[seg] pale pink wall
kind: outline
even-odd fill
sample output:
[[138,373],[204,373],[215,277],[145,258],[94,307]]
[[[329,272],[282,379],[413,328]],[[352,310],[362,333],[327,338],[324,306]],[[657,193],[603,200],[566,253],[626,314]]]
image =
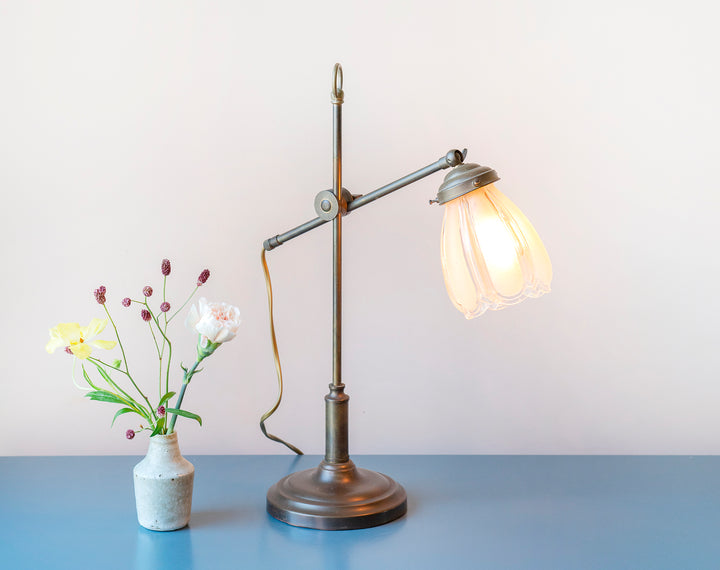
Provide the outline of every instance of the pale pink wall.
[[[126,441],[122,433],[135,423],[126,415],[110,430],[111,405],[87,402],[71,383],[69,357],[44,354],[49,325],[101,315],[91,290],[103,283],[121,325],[142,349],[150,349],[136,314],[123,313],[118,300],[149,282],[157,286],[161,258],[173,260],[173,291],[180,295],[206,265],[213,273],[205,294],[240,305],[245,322],[237,339],[216,354],[190,388],[187,405],[206,420],[202,429],[186,421],[181,426],[184,453],[284,453],[284,449],[262,438],[256,423],[276,394],[259,257],[261,240],[313,217],[313,195],[331,185],[331,108],[329,100],[331,65],[340,60],[346,73],[344,185],[361,194],[434,161],[452,147],[469,147],[469,160],[493,165],[503,177],[499,186],[533,221],[555,264],[554,292],[543,298],[467,322],[446,298],[439,261],[440,208],[427,206],[443,176],[439,174],[349,216],[345,225],[345,379],[351,399],[351,451],[359,453],[720,453],[719,312],[716,220],[720,203],[717,179],[720,84],[717,68],[716,8],[711,2],[384,2],[127,2],[10,2],[0,4],[0,161],[3,325],[0,454],[141,454],[145,438]],[[330,376],[330,230],[327,226],[268,255],[276,293],[278,334],[287,384],[286,400],[270,428],[311,453],[322,452],[323,399]],[[152,352],[136,352],[131,364],[155,383]],[[178,326],[177,356],[192,359],[192,338]]]

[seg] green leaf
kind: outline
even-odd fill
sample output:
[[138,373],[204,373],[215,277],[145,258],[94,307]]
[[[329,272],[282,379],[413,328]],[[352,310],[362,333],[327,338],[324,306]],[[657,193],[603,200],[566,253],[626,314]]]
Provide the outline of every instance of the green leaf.
[[170,414],[170,413],[185,417],[196,420],[202,426],[202,421],[200,416],[191,412],[185,410],[172,408],[166,408],[166,414]]
[[144,412],[134,401],[104,390],[96,390],[85,393],[87,394],[84,395],[92,400],[119,404],[130,407],[132,411],[151,421]]
[[127,401],[110,392],[103,390],[94,390],[86,393],[85,396],[95,401],[100,401],[120,404],[123,405],[128,405]]
[[[146,418],[150,423],[152,420],[149,411],[143,406],[130,397],[116,396],[122,401],[118,402],[135,408],[136,412]],[[104,379],[112,386],[121,391],[118,387],[112,380],[107,372],[105,371],[103,367],[95,362],[92,362]],[[100,390],[93,386],[96,390],[105,392],[106,391]]]
[[163,396],[159,402],[158,407],[162,406],[162,405],[175,395],[176,393],[171,391],[167,393]]
[[86,381],[93,389],[98,390],[98,388],[94,385],[90,379],[90,378],[85,369],[84,365],[83,364],[82,367],[83,376]]
[[109,375],[104,369],[103,367],[98,364],[94,362],[93,364],[94,364],[103,378],[110,384],[112,384],[112,381]]
[[164,427],[165,423],[165,417],[163,417],[158,420],[153,431],[150,436],[151,437],[152,437],[160,433]]
[[126,413],[137,413],[137,410],[130,408],[126,407],[119,410],[118,411],[115,415],[111,423],[111,428],[113,424],[114,425],[115,420],[121,415],[122,415]]
[[122,362],[121,360],[117,359],[118,360],[114,360],[112,364],[112,367],[118,370]]

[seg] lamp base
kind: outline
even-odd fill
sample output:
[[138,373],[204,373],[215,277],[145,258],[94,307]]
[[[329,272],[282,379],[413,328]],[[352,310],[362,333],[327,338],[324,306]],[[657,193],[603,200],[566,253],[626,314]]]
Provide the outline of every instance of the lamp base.
[[403,516],[407,510],[407,500],[405,491],[402,486],[386,475],[357,467],[349,460],[342,463],[328,463],[324,461],[316,468],[293,473],[283,478],[270,488],[267,494],[267,512],[275,518],[290,525],[321,530],[345,530],[365,528],[384,524]]

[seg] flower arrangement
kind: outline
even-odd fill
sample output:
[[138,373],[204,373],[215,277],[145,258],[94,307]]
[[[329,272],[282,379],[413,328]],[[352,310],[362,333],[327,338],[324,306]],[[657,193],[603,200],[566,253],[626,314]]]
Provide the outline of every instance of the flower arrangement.
[[[171,262],[164,258],[161,264],[162,282],[162,299],[156,311],[148,303],[154,292],[151,286],[143,287],[141,299],[123,298],[120,304],[127,308],[134,304],[141,306],[140,316],[149,328],[159,361],[158,402],[154,406],[140,387],[130,371],[124,347],[117,328],[108,308],[106,300],[107,289],[103,285],[94,291],[95,298],[105,311],[107,319],[93,318],[87,327],[82,327],[77,323],[61,323],[50,330],[50,340],[45,348],[49,354],[60,348],[74,357],[73,382],[80,388],[75,380],[74,372],[77,359],[81,360],[82,375],[89,387],[85,396],[92,400],[120,405],[113,418],[111,425],[123,414],[134,413],[144,419],[139,430],[127,429],[126,439],[133,439],[140,431],[151,431],[150,436],[172,434],[178,415],[192,419],[203,425],[200,415],[181,408],[187,387],[195,374],[199,373],[198,365],[217,350],[222,344],[233,339],[240,325],[240,315],[237,307],[223,303],[210,303],[203,297],[199,299],[197,306],[192,305],[185,323],[198,334],[196,360],[189,368],[182,365],[183,375],[179,394],[170,390],[170,372],[172,356],[172,343],[168,336],[168,326],[208,280],[210,273],[206,268],[199,275],[196,286],[183,305],[169,316],[171,305],[166,297],[166,283],[171,271]],[[93,356],[93,348],[109,350],[118,345],[123,357],[109,363]],[[117,341],[101,340],[96,338],[106,327],[109,321],[112,325]],[[169,407],[168,402],[177,395],[175,407]],[[123,382],[116,379],[118,374],[124,376]],[[93,381],[90,371],[99,377]]]

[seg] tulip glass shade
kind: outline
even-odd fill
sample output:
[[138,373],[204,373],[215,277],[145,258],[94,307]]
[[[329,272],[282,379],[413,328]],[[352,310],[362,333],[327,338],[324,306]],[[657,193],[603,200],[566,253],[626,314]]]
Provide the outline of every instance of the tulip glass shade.
[[497,310],[519,302],[528,297],[538,297],[550,291],[552,268],[547,251],[531,223],[513,203],[490,183],[446,202],[441,238],[441,258],[446,287],[452,302],[468,319],[481,315],[488,309]]

